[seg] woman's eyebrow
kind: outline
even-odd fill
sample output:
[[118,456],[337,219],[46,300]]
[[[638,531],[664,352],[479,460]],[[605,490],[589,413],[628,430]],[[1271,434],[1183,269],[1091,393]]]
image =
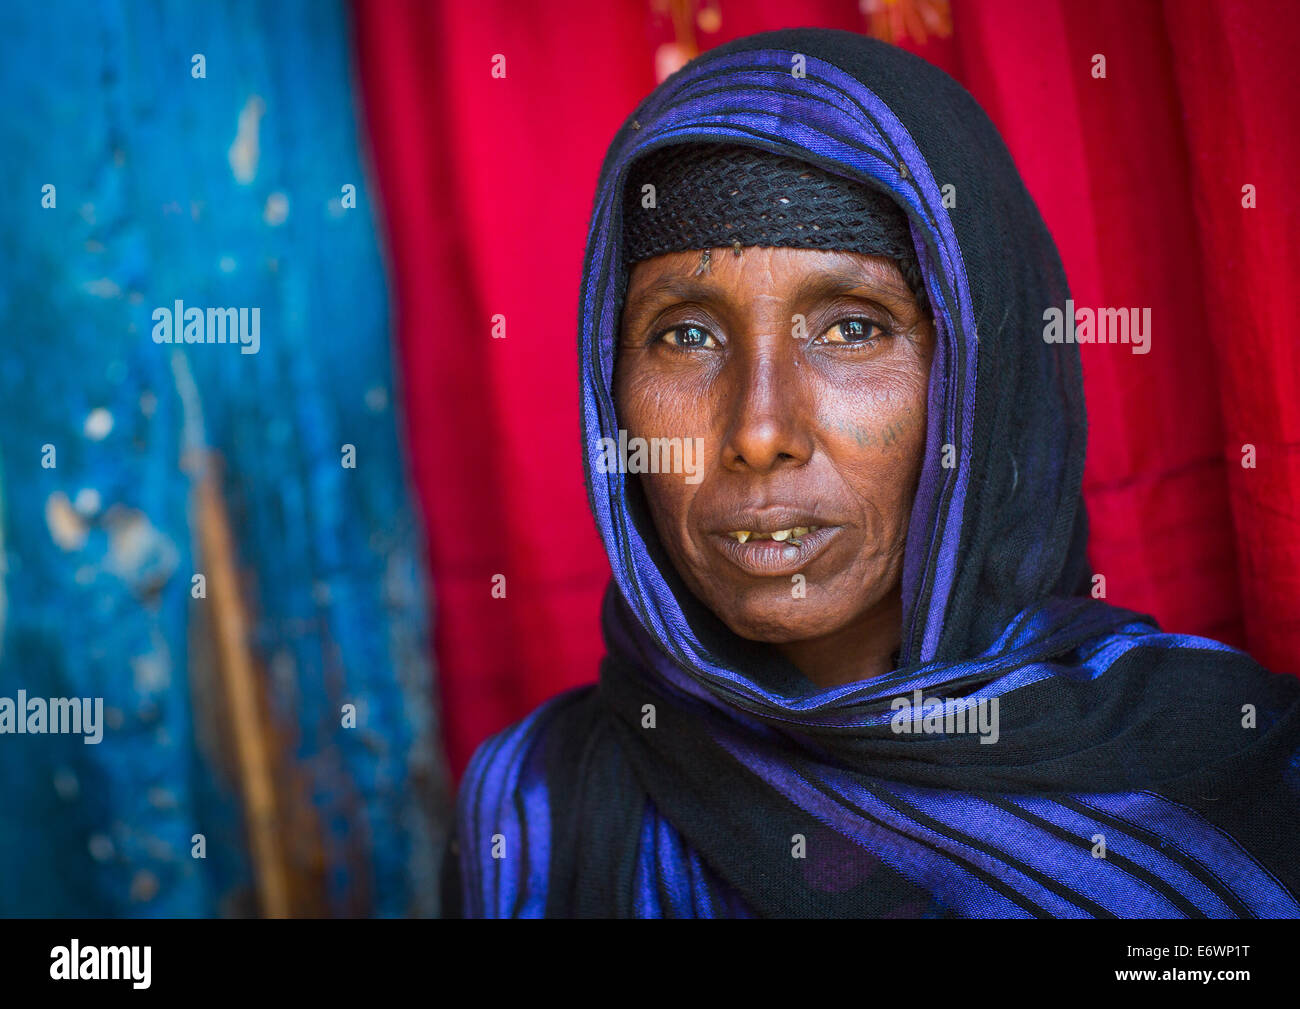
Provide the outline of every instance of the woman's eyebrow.
[[638,322],[659,309],[680,302],[707,303],[718,296],[718,289],[709,282],[669,273],[649,283],[629,299],[624,311],[629,322]]
[[[911,292],[902,277],[884,268],[865,273],[862,269],[833,268],[819,271],[803,280],[794,291],[796,300],[806,301],[850,294],[878,298],[900,307],[911,299]],[[663,304],[680,301],[707,302],[718,296],[717,285],[710,280],[673,273],[667,273],[649,282],[631,297],[627,303],[633,316],[638,316]]]
[[716,285],[689,277],[671,274],[666,274],[651,282],[645,287],[634,294],[629,300],[629,305],[638,313],[645,309],[664,302],[681,301],[705,301],[716,295]]
[[836,295],[853,294],[883,297],[885,300],[906,302],[910,297],[910,290],[901,276],[894,276],[891,271],[881,270],[866,274],[859,270],[837,270],[833,269],[819,272],[803,281],[796,290],[796,297],[800,300],[814,300]]

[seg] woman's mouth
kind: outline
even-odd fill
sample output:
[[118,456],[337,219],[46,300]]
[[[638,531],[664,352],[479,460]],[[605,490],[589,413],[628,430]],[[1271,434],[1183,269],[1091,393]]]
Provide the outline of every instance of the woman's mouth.
[[736,530],[712,535],[710,539],[727,559],[747,573],[760,576],[777,576],[793,574],[811,562],[840,531],[840,527],[808,525],[792,527],[765,532],[749,530]]
[[756,540],[769,539],[780,542],[787,542],[796,547],[800,545],[800,540],[811,532],[815,532],[820,526],[798,526],[786,529],[776,530],[770,533],[752,532],[747,530],[733,531],[727,534],[742,544],[746,543],[752,538]]

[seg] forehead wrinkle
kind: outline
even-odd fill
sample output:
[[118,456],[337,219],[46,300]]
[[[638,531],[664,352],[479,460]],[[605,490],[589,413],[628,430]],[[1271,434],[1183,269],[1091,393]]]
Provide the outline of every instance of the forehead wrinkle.
[[[755,268],[753,259],[745,260],[726,253],[730,250],[715,249],[710,271],[700,274],[697,270],[699,251],[673,253],[657,266],[658,275],[629,289],[629,304],[639,312],[670,302],[713,302],[730,298],[736,279],[732,271],[746,271],[754,275],[746,286],[758,288],[751,298],[806,301],[851,294],[878,296],[901,303],[912,302],[912,293],[896,264],[884,257],[837,251],[747,247],[745,251],[768,253]],[[793,274],[793,285],[778,285],[778,281]]]

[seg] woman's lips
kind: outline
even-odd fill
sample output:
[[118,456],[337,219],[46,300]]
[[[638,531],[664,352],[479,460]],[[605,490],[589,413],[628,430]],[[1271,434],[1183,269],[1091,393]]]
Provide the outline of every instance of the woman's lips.
[[723,556],[746,573],[761,576],[792,575],[809,564],[821,552],[842,529],[838,526],[823,526],[799,537],[797,544],[789,539],[783,542],[770,539],[750,539],[743,543],[731,534],[711,534],[709,538]]

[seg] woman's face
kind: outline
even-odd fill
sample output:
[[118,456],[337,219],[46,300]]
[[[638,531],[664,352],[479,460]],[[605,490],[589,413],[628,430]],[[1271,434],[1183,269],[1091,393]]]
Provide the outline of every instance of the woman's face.
[[692,591],[741,637],[776,644],[812,680],[826,686],[884,672],[901,633],[901,575],[908,522],[924,452],[928,377],[934,342],[933,328],[895,264],[887,258],[815,250],[747,248],[662,255],[633,267],[615,371],[616,406],[628,438],[698,439],[704,456],[689,473],[644,473],[640,476],[658,534],[675,567]]

